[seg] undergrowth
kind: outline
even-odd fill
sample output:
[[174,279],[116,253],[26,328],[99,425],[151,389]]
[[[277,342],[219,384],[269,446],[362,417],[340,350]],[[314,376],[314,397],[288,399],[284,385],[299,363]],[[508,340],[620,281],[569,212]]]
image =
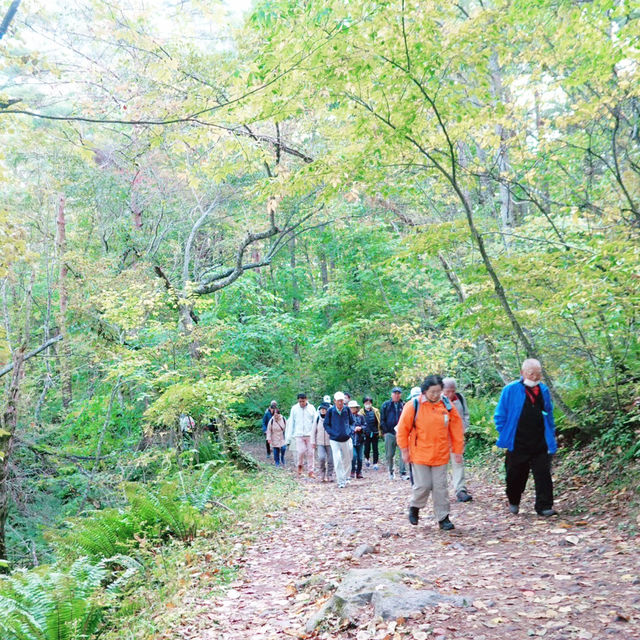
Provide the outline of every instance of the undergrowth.
[[[66,520],[62,527],[46,531],[45,536],[53,550],[54,562],[31,569],[19,569],[0,580],[0,639],[5,640],[88,640],[116,629],[113,638],[144,638],[151,623],[147,615],[140,617],[139,612],[169,599],[185,584],[191,565],[203,563],[208,567],[200,572],[213,582],[223,582],[234,576],[235,566],[224,556],[232,547],[231,539],[240,521],[250,516],[257,521],[271,500],[280,500],[287,481],[269,470],[260,472],[240,471],[223,457],[217,443],[207,441],[184,452],[171,465],[163,464],[147,482],[122,482],[119,488],[121,497],[119,506],[93,510]],[[251,531],[243,521],[244,536]]]

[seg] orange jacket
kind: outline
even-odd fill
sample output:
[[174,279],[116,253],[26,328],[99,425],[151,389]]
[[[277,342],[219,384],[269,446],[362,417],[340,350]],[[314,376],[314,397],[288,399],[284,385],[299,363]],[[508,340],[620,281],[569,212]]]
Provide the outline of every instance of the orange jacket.
[[464,449],[463,422],[455,406],[449,412],[441,400],[435,403],[424,401],[420,397],[418,405],[418,413],[414,423],[414,401],[407,402],[402,412],[397,429],[397,444],[402,449],[409,448],[410,456],[410,462],[430,466],[438,466],[447,464],[450,459],[450,452],[462,454]]

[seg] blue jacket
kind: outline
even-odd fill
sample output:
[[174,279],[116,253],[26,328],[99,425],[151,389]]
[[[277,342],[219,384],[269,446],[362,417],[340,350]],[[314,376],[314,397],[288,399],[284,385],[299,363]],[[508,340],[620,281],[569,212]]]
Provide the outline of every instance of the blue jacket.
[[269,409],[268,407],[262,419],[262,428],[263,434],[266,434],[267,429],[269,421],[270,421],[273,416],[273,415]]
[[353,433],[354,416],[349,409],[345,406],[340,413],[334,405],[328,411],[324,420],[324,429],[329,435],[330,439],[340,442],[345,442],[349,440]]
[[[523,385],[520,380],[506,385],[503,389],[494,414],[494,420],[498,434],[497,446],[513,451],[514,443],[518,424],[525,401],[526,393]],[[544,404],[543,415],[546,441],[549,453],[554,454],[557,450],[557,444],[555,436],[555,424],[553,416],[553,405],[548,387],[540,382],[540,387]]]

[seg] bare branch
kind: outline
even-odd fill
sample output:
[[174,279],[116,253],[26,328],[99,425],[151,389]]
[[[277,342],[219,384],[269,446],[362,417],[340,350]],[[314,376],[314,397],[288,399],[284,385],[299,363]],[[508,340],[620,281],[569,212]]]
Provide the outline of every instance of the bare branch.
[[[48,340],[40,346],[32,351],[24,355],[23,362],[35,356],[63,339],[62,334],[58,334]],[[0,369],[0,378],[14,369],[14,363],[9,363]]]

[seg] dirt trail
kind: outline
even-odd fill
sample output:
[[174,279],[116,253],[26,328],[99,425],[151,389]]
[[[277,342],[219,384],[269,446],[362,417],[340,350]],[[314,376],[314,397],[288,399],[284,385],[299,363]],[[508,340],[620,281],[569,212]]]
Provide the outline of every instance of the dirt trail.
[[[534,514],[532,492],[524,496],[519,517],[507,513],[502,482],[481,481],[472,471],[469,486],[475,500],[464,504],[452,501],[451,518],[457,528],[452,532],[439,532],[429,507],[422,512],[418,528],[407,522],[406,506],[410,491],[409,481],[389,480],[385,471],[365,470],[366,478],[352,481],[346,489],[306,479],[302,483],[303,499],[298,507],[279,510],[277,504],[269,517],[283,517],[282,525],[245,550],[242,576],[220,595],[199,604],[202,610],[195,623],[174,637],[207,640],[266,640],[291,637],[345,638],[398,640],[402,638],[490,640],[541,637],[558,640],[615,638],[625,640],[640,638],[640,580],[638,539],[620,532],[614,520],[565,516],[543,519]],[[413,618],[396,622],[373,620],[372,610],[364,610],[358,626],[321,628],[309,636],[304,630],[307,619],[331,593],[301,586],[311,576],[337,584],[347,569],[398,566],[416,571],[440,593],[466,596],[473,605],[460,609],[442,605]],[[354,550],[364,542],[374,546],[377,552],[358,558],[353,557]],[[562,499],[556,505],[561,511]]]

